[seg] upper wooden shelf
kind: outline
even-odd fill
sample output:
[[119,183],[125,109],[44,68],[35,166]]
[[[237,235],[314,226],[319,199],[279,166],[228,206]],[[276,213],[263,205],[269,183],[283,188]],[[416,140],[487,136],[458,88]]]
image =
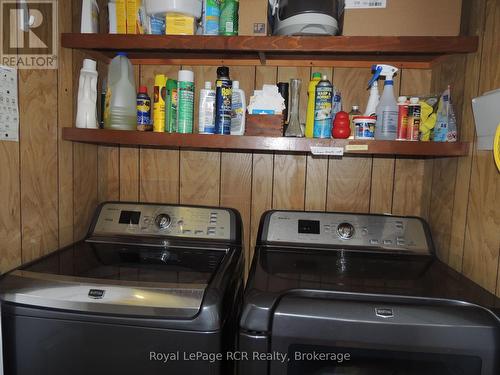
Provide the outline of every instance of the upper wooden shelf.
[[307,36],[270,36],[264,37],[242,36],[229,37],[217,36],[178,36],[146,35],[90,34],[62,33],[62,47],[85,50],[98,59],[109,61],[119,51],[126,51],[134,64],[165,64],[216,65],[225,64],[240,65],[303,66],[329,66],[366,67],[374,63],[389,63],[404,68],[429,68],[444,56],[448,55],[475,52],[478,47],[478,37],[415,37]]
[[293,153],[311,153],[311,147],[342,147],[346,154],[384,155],[423,156],[463,156],[468,154],[470,144],[466,142],[447,143],[425,142],[383,141],[316,139],[275,137],[245,136],[187,134],[178,134],[92,129],[63,128],[63,139],[78,142],[108,145],[138,146],[152,148],[189,149],[205,149],[248,152],[253,151],[277,151]]

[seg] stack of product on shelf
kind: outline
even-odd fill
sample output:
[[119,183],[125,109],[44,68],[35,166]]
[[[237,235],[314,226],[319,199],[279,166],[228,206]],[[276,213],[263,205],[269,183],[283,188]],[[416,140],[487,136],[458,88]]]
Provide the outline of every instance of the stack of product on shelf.
[[[109,33],[130,34],[183,35],[224,35],[229,36],[238,35],[238,26],[239,0],[114,0],[110,0],[108,4],[109,22]],[[90,2],[82,9],[86,10],[85,17],[82,13],[82,25],[88,25],[90,19],[88,15],[95,0],[84,0]],[[91,26],[85,26],[89,31],[84,32],[94,32]]]
[[[247,109],[245,92],[240,88],[239,81],[231,81],[229,68],[224,66],[217,68],[217,77],[214,90],[209,80],[200,91],[198,119],[199,134],[280,136],[318,138],[350,138],[368,140],[372,139],[379,140],[457,142],[456,120],[451,100],[450,86],[440,95],[430,96],[395,97],[393,78],[398,71],[394,66],[382,65],[373,65],[374,76],[369,83],[370,95],[365,113],[362,116],[358,106],[353,106],[351,113],[342,112],[341,94],[325,75],[314,73],[307,90],[309,94],[305,126],[299,122],[301,80],[291,79],[290,84],[281,82],[276,85],[264,85],[261,90],[255,90]],[[141,86],[137,94],[133,67],[126,54],[121,52],[110,63],[107,78],[102,84],[101,123],[104,128],[120,130],[133,130],[175,133],[193,133],[195,129],[194,109],[195,97],[194,72],[187,70],[179,71],[178,79],[160,74],[156,75],[153,91],[153,106],[146,86]],[[98,78],[95,61],[86,59],[82,68],[79,82],[76,126],[83,128],[97,128],[97,82]],[[383,95],[379,96],[377,80],[385,76]]]
[[[449,86],[442,95],[430,96],[400,96],[396,101],[393,77],[399,71],[396,67],[380,64],[372,67],[374,75],[369,83],[370,95],[364,116],[359,110],[359,106],[355,105],[349,114],[341,112],[341,95],[324,75],[322,79],[320,73],[314,73],[308,88],[308,101],[305,131],[305,136],[309,138],[331,138],[345,138],[370,140],[426,141],[445,142],[457,142],[457,133],[456,120],[451,101],[451,96]],[[350,129],[335,130],[336,123],[344,125],[344,118],[338,119],[339,114],[348,118]],[[380,97],[377,80],[381,77],[385,78],[384,90]]]

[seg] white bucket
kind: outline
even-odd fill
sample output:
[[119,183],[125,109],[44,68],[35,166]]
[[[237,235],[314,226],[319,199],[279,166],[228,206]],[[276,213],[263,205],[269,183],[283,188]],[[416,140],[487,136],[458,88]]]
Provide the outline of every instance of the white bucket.
[[146,13],[151,16],[162,16],[168,13],[181,13],[186,15],[193,16],[197,19],[201,18],[202,14],[202,0],[145,0]]

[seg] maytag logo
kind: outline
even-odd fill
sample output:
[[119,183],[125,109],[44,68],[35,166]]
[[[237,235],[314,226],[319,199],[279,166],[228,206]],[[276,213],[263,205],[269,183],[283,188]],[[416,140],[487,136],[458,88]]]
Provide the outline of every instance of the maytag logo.
[[393,318],[394,316],[394,312],[392,308],[375,308],[376,317],[377,316],[385,319],[389,318]]
[[105,290],[99,289],[90,289],[88,294],[89,298],[96,299],[101,299],[103,298],[105,294]]
[[0,34],[0,64],[23,69],[57,69],[58,32],[57,11],[57,0],[28,0],[24,1],[0,0],[1,5],[0,10],[1,27]]

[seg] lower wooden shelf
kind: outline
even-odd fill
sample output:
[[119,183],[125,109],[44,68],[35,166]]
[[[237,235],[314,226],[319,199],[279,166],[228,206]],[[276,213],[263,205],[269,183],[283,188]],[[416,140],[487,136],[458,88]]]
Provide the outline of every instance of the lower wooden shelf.
[[447,143],[361,140],[312,139],[302,138],[247,136],[206,135],[198,134],[177,134],[131,131],[93,129],[63,128],[63,140],[78,142],[106,145],[138,146],[152,148],[219,150],[249,152],[250,151],[264,152],[311,153],[311,147],[338,147],[343,149],[345,154],[386,155],[422,156],[464,156],[468,154],[470,144],[466,142]]

